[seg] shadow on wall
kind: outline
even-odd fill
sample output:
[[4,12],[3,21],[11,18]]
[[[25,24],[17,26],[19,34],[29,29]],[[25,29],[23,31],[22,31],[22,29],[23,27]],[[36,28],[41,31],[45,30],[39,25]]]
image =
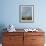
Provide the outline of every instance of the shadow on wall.
[[4,24],[0,24],[0,43],[2,43],[2,36],[4,35],[1,33],[6,31],[2,30],[6,27],[5,26]]

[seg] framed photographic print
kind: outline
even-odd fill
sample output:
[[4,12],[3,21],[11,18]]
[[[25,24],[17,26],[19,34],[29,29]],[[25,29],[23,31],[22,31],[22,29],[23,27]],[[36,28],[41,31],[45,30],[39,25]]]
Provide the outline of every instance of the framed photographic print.
[[19,20],[20,22],[29,23],[34,21],[34,5],[19,5]]

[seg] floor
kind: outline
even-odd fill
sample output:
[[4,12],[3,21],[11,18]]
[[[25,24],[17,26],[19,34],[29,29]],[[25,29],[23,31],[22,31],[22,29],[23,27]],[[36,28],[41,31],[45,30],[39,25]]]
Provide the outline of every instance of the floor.
[[[2,46],[2,44],[0,44],[0,46]],[[44,45],[45,46],[46,46],[46,44]]]
[[0,44],[0,46],[2,46],[2,44]]

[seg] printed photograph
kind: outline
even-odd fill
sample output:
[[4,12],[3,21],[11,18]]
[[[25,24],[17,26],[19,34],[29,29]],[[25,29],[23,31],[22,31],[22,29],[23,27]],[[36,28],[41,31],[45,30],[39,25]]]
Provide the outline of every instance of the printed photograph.
[[20,22],[33,22],[34,12],[34,6],[32,5],[20,5],[19,8],[19,14],[20,18],[19,16]]

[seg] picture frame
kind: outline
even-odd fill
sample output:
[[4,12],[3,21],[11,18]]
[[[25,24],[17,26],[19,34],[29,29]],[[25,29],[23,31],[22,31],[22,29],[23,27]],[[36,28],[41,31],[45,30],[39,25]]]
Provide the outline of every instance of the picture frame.
[[19,5],[19,22],[25,23],[29,23],[34,22],[34,5]]

